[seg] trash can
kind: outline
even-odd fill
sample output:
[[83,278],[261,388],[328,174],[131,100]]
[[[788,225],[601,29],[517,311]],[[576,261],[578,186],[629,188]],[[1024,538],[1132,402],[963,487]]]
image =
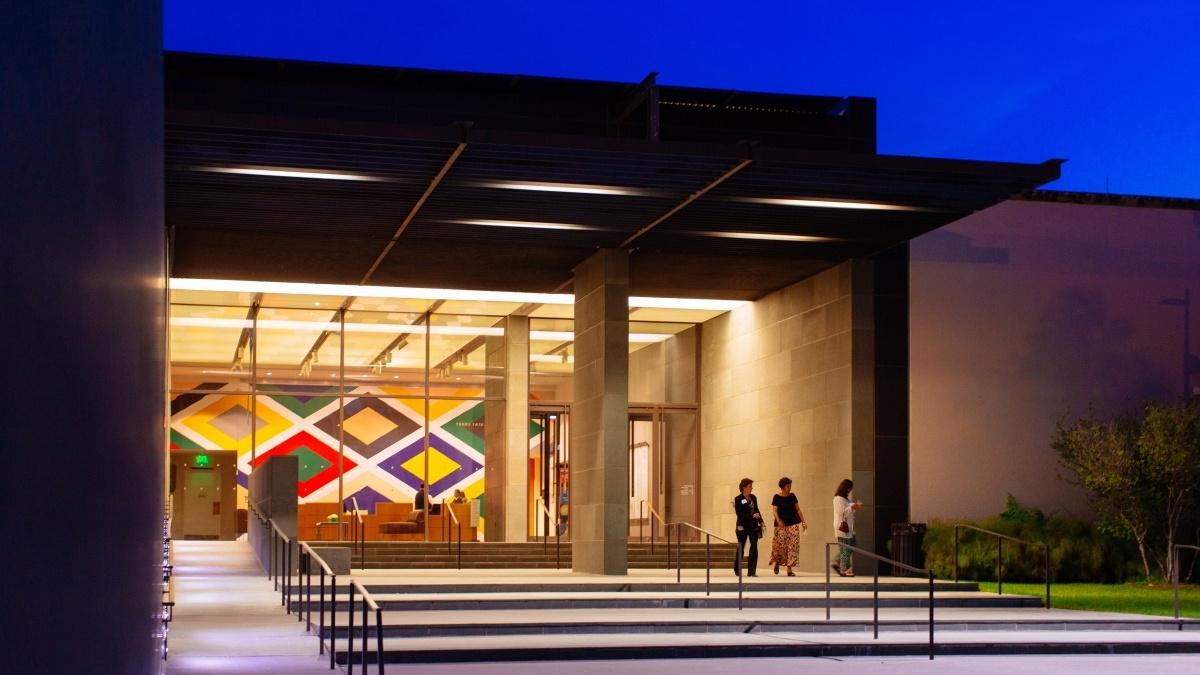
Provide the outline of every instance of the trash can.
[[[920,523],[894,523],[891,527],[892,542],[891,551],[891,557],[899,562],[918,568],[924,568],[923,538],[927,528],[926,524]],[[893,571],[896,576],[920,576],[910,571],[899,568]]]

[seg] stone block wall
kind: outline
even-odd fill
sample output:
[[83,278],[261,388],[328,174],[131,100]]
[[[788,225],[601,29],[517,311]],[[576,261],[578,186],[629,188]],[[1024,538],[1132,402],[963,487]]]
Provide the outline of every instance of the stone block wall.
[[769,552],[771,530],[770,502],[781,476],[789,476],[811,529],[801,544],[801,570],[818,571],[824,565],[824,542],[833,540],[832,498],[837,482],[847,476],[856,482],[855,496],[866,503],[856,522],[860,545],[871,549],[874,536],[874,353],[872,268],[871,263],[852,260],[704,323],[701,328],[701,526],[732,538],[735,521],[732,504],[741,477],[752,477],[768,527],[760,553],[764,568]]

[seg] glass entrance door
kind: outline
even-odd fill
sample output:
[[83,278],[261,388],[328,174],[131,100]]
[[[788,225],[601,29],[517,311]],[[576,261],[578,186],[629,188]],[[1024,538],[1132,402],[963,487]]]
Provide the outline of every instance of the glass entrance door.
[[[697,410],[690,406],[648,406],[629,409],[629,487],[630,539],[649,538],[651,528],[651,506],[667,522],[688,522],[699,525],[699,427]],[[685,541],[695,537],[694,532],[685,533]],[[662,526],[655,526],[661,537]]]
[[[528,536],[532,538],[540,537],[544,534],[567,536],[569,524],[569,413],[565,407],[532,408],[530,416],[530,436],[528,466]],[[539,505],[539,498],[549,512],[548,517]]]

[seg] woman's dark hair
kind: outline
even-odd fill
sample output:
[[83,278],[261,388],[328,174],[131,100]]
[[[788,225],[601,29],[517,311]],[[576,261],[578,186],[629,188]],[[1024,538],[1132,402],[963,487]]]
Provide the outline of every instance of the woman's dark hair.
[[752,485],[753,481],[749,478],[743,478],[739,484],[739,491],[744,490],[748,485]]
[[853,488],[853,481],[849,479],[843,479],[838,485],[834,495],[848,499],[850,490]]
[[778,482],[779,488],[782,489],[787,485],[791,485],[793,481],[787,477],[782,477]]

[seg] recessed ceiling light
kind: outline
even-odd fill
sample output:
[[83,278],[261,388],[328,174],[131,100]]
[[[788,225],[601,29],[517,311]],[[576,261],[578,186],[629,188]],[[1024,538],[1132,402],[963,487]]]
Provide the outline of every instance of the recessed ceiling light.
[[[574,304],[574,295],[567,293],[534,293],[433,288],[397,287],[339,284],[329,284],[186,278],[172,278],[169,286],[173,290],[224,292],[231,293],[333,296],[375,298],[435,300],[457,300],[570,306]],[[711,311],[727,311],[742,305],[745,301],[692,298],[676,298],[631,296],[628,301],[631,308],[685,309]],[[213,327],[241,328],[252,323],[242,319],[225,319],[203,318],[203,323],[189,324],[193,317],[176,317],[172,319],[173,326],[202,325]],[[380,324],[379,332],[400,332],[395,325]],[[415,327],[413,332],[423,332],[423,327]],[[324,326],[324,322],[312,322]]]
[[658,193],[654,191],[641,188],[608,185],[526,181],[482,181],[474,184],[479,187],[531,191],[586,194],[628,196],[652,196]]
[[486,219],[457,219],[444,221],[445,222],[468,225],[495,227],[537,229],[592,231],[604,231],[606,228],[587,225],[566,223]]
[[309,169],[294,169],[282,167],[242,166],[235,166],[231,167],[194,167],[194,170],[207,172],[259,176],[332,180],[378,182],[389,182],[391,179],[370,175],[333,171]]
[[774,241],[809,242],[824,242],[845,241],[839,238],[807,235],[800,235],[776,233],[720,231],[704,231],[693,233],[699,236],[738,239]]
[[924,207],[876,202],[867,202],[833,198],[778,198],[756,197],[732,197],[730,200],[750,203],[789,206],[865,210],[908,211],[934,211],[935,209]]

